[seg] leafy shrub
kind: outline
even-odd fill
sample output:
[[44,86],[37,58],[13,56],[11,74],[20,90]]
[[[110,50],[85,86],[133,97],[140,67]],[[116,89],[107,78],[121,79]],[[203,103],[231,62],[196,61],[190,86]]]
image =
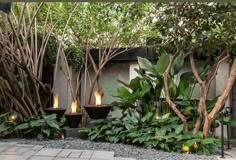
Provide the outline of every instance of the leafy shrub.
[[61,124],[56,121],[56,116],[55,114],[43,116],[42,118],[38,117],[32,117],[21,122],[19,121],[14,113],[5,113],[0,115],[0,137],[18,137],[23,138],[21,137],[28,138],[37,138],[41,140],[45,138],[61,138],[62,134],[62,129],[59,127],[63,124]]
[[60,126],[56,120],[56,114],[50,114],[52,115],[47,115],[42,117],[42,118],[35,117],[31,117],[31,118],[26,120],[22,123],[18,125],[14,128],[14,132],[15,131],[25,138],[27,137],[32,138],[32,137],[36,137],[40,140],[44,139],[45,138],[61,138],[62,134],[62,130],[60,127]]
[[64,50],[66,56],[69,63],[73,65],[74,69],[77,71],[79,67],[81,64],[81,57],[83,53],[83,52],[80,46],[79,45],[71,44]]
[[183,124],[181,124],[178,117],[169,117],[170,114],[166,114],[162,116],[159,120],[154,120],[150,122],[146,119],[151,115],[146,115],[145,118],[140,119],[139,115],[136,112],[131,115],[121,119],[103,120],[98,120],[94,122],[96,124],[94,128],[90,129],[84,129],[80,131],[88,133],[89,139],[99,141],[105,141],[113,143],[120,143],[118,142],[129,144],[139,145],[143,146],[147,148],[153,148],[160,149],[168,151],[173,151],[180,152],[183,150],[183,146],[187,146],[189,152],[195,152],[201,154],[209,154],[217,149],[220,145],[219,139],[211,137],[212,138],[202,139],[203,135],[201,131],[194,135],[191,133],[183,134]]

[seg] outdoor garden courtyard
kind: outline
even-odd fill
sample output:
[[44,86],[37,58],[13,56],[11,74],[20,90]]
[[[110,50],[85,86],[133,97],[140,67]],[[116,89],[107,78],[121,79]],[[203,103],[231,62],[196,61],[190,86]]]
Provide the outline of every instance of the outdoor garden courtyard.
[[198,2],[177,2],[155,3],[133,2],[24,2],[0,2],[0,9],[0,160],[162,160],[201,160],[236,159],[236,32],[235,27],[236,3]]

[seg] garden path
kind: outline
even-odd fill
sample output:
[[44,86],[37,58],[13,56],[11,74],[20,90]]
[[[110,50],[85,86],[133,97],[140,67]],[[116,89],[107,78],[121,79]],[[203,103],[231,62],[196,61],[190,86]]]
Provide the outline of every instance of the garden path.
[[41,145],[33,145],[19,144],[16,142],[0,142],[0,160],[135,160],[134,158],[114,157],[114,152],[106,151],[98,151],[86,150],[66,149],[45,148]]

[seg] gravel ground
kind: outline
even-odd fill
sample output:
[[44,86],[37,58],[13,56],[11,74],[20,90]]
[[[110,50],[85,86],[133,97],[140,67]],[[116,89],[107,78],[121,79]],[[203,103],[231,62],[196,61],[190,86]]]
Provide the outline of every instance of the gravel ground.
[[59,140],[55,140],[39,141],[30,139],[16,139],[0,140],[3,141],[13,141],[15,142],[27,144],[42,145],[49,148],[58,148],[69,149],[90,150],[100,150],[111,151],[115,151],[115,157],[126,157],[135,158],[138,160],[204,160],[217,160],[216,156],[205,156],[201,155],[189,154],[170,152],[166,152],[158,150],[152,149],[146,149],[139,147],[130,145],[118,144],[104,143],[98,142],[94,142],[86,140],[69,138],[67,139]]

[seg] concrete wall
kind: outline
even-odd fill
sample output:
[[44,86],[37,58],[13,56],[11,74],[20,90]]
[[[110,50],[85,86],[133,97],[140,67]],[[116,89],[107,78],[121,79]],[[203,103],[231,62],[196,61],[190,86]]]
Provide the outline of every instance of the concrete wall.
[[[68,83],[67,79],[65,75],[66,71],[66,68],[64,59],[60,56],[59,61],[58,67],[55,84],[54,85],[54,94],[58,94],[59,98],[59,106],[68,110],[66,111],[68,112],[70,111],[70,107],[72,102],[71,90],[68,84]],[[72,85],[75,86],[75,72],[72,67],[73,66],[69,66],[70,73],[72,76]]]
[[[221,64],[220,64],[217,74],[215,80],[216,78],[216,96],[221,95],[221,93],[222,93],[225,86],[225,84],[229,76],[229,64],[225,62]],[[219,136],[221,135],[221,128],[219,127],[217,128],[216,129],[216,135]],[[230,98],[228,98],[225,104],[225,108],[226,107],[230,106]],[[225,126],[224,129],[224,134],[226,137],[227,133],[226,135],[227,131]]]
[[[117,82],[117,79],[121,80],[125,82],[129,82],[129,63],[111,63],[106,65],[102,72],[101,80],[104,93],[104,95],[102,101],[103,104],[108,104],[112,103],[115,99],[111,96],[110,97],[109,93],[105,90],[110,89],[116,90],[119,85],[120,87],[120,83]],[[83,95],[84,91],[84,86],[85,84],[83,80],[81,86],[82,86],[81,95]],[[92,79],[94,76],[92,69],[88,72],[90,72],[90,78]],[[88,92],[90,87],[89,80],[87,82],[87,94]],[[82,105],[83,104],[85,104],[85,101],[83,97],[81,100]],[[92,102],[95,102],[94,95],[92,97]],[[97,90],[97,86],[95,86],[95,90],[93,91]]]

